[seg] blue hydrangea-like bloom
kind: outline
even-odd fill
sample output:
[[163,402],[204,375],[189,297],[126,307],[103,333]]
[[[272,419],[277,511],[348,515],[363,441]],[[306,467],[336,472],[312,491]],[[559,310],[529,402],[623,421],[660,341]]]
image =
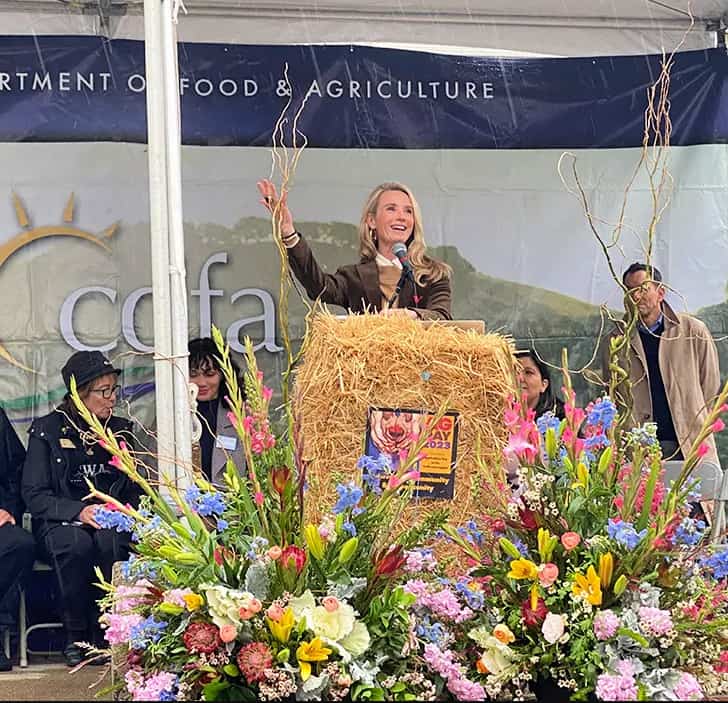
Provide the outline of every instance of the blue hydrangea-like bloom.
[[195,504],[199,498],[201,493],[200,488],[193,486],[186,489],[185,494],[185,500],[191,505]]
[[461,579],[455,584],[455,588],[458,593],[465,601],[468,607],[473,610],[481,610],[484,605],[484,593],[480,590],[474,590],[469,587],[469,581],[466,579]]
[[160,516],[156,515],[147,523],[139,522],[135,524],[134,530],[132,536],[132,540],[138,542],[142,540],[147,535],[163,528],[163,524]]
[[150,580],[156,580],[157,576],[156,570],[147,562],[139,559],[137,556],[132,554],[127,561],[121,563],[121,571],[125,580],[131,580],[137,578],[147,578]]
[[118,532],[132,532],[135,526],[135,522],[133,518],[117,510],[111,510],[100,506],[94,513],[94,517],[96,521],[102,528],[115,530]]
[[524,557],[529,557],[528,546],[527,548],[526,544],[519,539],[515,537],[509,538],[511,542],[516,548],[520,554]]
[[161,637],[167,627],[168,623],[164,621],[159,621],[155,620],[154,616],[150,616],[143,620],[137,625],[133,626],[130,631],[130,644],[132,649],[144,649],[150,644],[158,641]]
[[707,524],[702,520],[697,520],[689,517],[685,517],[675,531],[672,539],[673,545],[679,545],[694,546],[702,539]]
[[342,529],[352,536],[356,536],[357,534],[356,526],[350,521],[345,521],[342,525]]
[[608,536],[615,541],[629,549],[635,549],[648,533],[646,528],[638,532],[635,529],[632,523],[610,519],[607,528]]
[[702,560],[701,565],[710,571],[713,577],[717,580],[721,580],[728,577],[728,549],[722,549],[722,550]]
[[421,638],[429,642],[431,642],[444,649],[447,645],[447,632],[442,624],[437,622],[433,623],[428,618],[424,618],[416,627],[416,634]]
[[549,428],[555,429],[553,430],[558,432],[561,422],[552,411],[548,411],[540,416],[536,421],[537,428],[540,434],[544,436]]
[[347,509],[356,507],[363,495],[362,489],[352,482],[345,484],[339,484],[335,487],[339,497],[333,509],[333,514],[339,514],[343,512]]
[[197,511],[201,516],[222,515],[224,512],[226,507],[224,499],[220,493],[212,492],[202,494],[197,503]]
[[616,406],[609,396],[605,396],[594,403],[587,416],[587,424],[593,426],[600,425],[605,432],[610,429],[616,417]]
[[216,527],[218,531],[222,531],[226,530],[229,526],[229,525],[228,521],[221,518],[219,518],[216,523]]

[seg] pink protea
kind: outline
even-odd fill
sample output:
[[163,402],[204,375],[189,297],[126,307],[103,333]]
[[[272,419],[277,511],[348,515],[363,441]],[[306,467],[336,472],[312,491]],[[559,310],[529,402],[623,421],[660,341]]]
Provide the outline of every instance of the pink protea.
[[272,653],[270,649],[266,644],[259,642],[253,642],[242,647],[238,653],[236,658],[239,669],[249,684],[263,681],[265,677],[265,670],[271,668],[273,663]]
[[183,639],[186,649],[191,653],[199,653],[210,654],[216,651],[222,644],[218,628],[211,623],[201,622],[195,622],[188,625],[183,635]]
[[289,545],[282,551],[279,564],[280,563],[284,569],[294,567],[297,574],[301,573],[305,565],[307,559],[305,550],[295,545]]

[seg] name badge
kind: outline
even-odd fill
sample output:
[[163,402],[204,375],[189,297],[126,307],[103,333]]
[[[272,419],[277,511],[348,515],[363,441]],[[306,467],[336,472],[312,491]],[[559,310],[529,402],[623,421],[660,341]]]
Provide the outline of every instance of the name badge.
[[237,437],[232,436],[228,436],[218,435],[216,438],[216,447],[224,449],[228,451],[234,451],[237,446]]
[[60,438],[60,444],[61,448],[70,449],[75,449],[76,447],[73,441],[67,438]]

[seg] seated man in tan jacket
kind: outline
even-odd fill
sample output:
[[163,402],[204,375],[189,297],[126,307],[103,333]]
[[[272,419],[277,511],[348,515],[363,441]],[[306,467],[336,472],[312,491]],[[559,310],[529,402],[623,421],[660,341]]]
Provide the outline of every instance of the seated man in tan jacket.
[[[720,380],[718,353],[710,332],[704,323],[689,314],[675,312],[664,300],[666,291],[660,271],[653,266],[634,262],[624,273],[622,279],[636,307],[639,320],[630,340],[628,353],[619,358],[619,365],[629,372],[629,379],[632,385],[633,405],[632,419],[635,426],[654,421],[657,426],[657,436],[665,459],[682,459],[686,455],[704,423],[707,413],[719,390]],[[602,348],[602,369],[604,382],[609,383],[609,341],[624,329],[625,322],[620,321]],[[715,441],[711,435],[708,439],[709,451],[704,460],[718,463]]]

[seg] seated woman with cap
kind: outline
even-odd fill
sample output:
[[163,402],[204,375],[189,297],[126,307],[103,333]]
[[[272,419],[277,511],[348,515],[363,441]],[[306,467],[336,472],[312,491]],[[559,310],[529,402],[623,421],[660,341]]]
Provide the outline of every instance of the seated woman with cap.
[[345,308],[353,312],[380,311],[389,315],[406,315],[414,319],[432,320],[451,319],[451,267],[427,255],[420,209],[411,190],[401,183],[383,183],[373,190],[366,201],[358,228],[360,262],[337,268],[335,273],[325,273],[316,261],[307,242],[295,228],[285,192],[279,199],[274,185],[268,179],[257,183],[264,207],[279,216],[281,240],[286,248],[290,267],[310,298]]
[[[127,560],[130,550],[130,534],[101,528],[94,515],[101,504],[82,500],[89,492],[87,478],[101,491],[125,503],[137,504],[141,492],[137,485],[110,463],[112,457],[93,436],[67,392],[61,405],[50,413],[35,420],[29,429],[29,443],[23,471],[22,492],[27,508],[33,517],[33,529],[41,556],[52,565],[59,583],[61,616],[65,627],[67,643],[64,652],[66,663],[73,667],[83,660],[83,652],[73,643],[87,640],[102,646],[102,634],[98,622],[98,609],[95,602],[103,593],[94,587],[94,566],[100,567],[105,579],[110,580],[113,562]],[[119,389],[117,382],[120,373],[103,354],[97,351],[81,351],[73,354],[62,369],[62,376],[68,391],[75,376],[79,396],[88,409],[129,445],[134,446],[131,422],[114,416],[113,411]]]

